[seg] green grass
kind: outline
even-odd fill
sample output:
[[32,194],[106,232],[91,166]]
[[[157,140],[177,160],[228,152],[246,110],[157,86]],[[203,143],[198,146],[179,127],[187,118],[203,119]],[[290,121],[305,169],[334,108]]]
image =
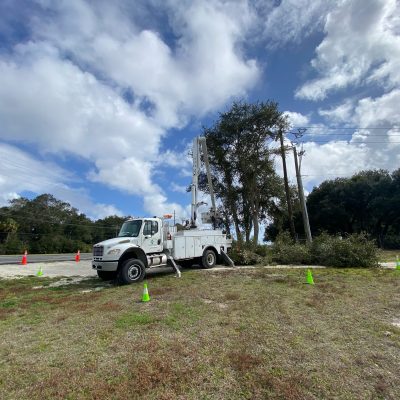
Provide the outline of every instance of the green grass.
[[156,321],[156,319],[150,315],[148,314],[132,313],[128,313],[117,319],[116,322],[115,326],[118,328],[128,329],[139,325],[143,325],[150,324]]
[[305,270],[256,268],[219,271],[185,271],[180,280],[171,275],[154,276],[148,280],[151,301],[145,304],[140,301],[143,289],[141,285],[99,288],[103,284],[95,279],[57,288],[45,287],[37,289],[32,287],[54,282],[45,278],[29,278],[0,281],[0,399],[289,399],[400,399],[400,329],[392,324],[400,316],[400,271],[378,269],[314,269],[314,286],[306,285]]

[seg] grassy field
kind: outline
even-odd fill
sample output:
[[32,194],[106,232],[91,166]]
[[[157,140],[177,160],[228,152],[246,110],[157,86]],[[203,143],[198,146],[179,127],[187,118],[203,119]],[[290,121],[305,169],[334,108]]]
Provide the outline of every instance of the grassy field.
[[400,399],[400,329],[392,324],[400,318],[400,271],[389,270],[321,269],[314,271],[315,286],[305,285],[305,270],[255,268],[221,271],[186,270],[180,280],[170,275],[158,275],[148,280],[151,302],[140,303],[142,286],[105,286],[95,279],[65,286],[50,287],[55,280],[43,278],[29,278],[14,280],[0,280],[0,399],[299,399]]

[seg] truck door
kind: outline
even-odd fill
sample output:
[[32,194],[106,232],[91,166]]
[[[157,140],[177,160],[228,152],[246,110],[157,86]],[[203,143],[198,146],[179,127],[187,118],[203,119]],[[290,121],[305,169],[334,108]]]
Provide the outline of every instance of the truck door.
[[163,247],[162,241],[161,236],[162,238],[162,233],[160,224],[156,221],[152,220],[144,220],[143,232],[142,247],[145,253],[160,252],[162,251]]

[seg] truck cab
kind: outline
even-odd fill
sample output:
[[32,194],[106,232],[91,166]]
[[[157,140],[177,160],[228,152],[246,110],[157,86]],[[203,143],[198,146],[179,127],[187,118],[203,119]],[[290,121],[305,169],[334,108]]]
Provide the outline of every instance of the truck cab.
[[[142,280],[145,273],[145,268],[149,266],[149,256],[155,253],[160,254],[163,250],[163,242],[162,219],[158,218],[140,218],[136,219],[130,219],[124,222],[117,237],[95,244],[93,248],[92,268],[97,270],[98,276],[105,280],[109,280],[118,278],[122,283],[130,283],[130,281]],[[126,276],[119,276],[122,268],[126,261],[132,259],[137,261],[134,266],[129,267]],[[167,260],[164,256],[162,260],[167,265]]]

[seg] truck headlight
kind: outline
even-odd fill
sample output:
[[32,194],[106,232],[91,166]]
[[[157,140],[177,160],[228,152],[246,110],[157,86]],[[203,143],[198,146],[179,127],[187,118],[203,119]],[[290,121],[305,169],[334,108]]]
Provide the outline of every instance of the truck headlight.
[[108,255],[115,255],[115,256],[119,255],[120,251],[120,249],[112,249],[108,251],[107,254]]

